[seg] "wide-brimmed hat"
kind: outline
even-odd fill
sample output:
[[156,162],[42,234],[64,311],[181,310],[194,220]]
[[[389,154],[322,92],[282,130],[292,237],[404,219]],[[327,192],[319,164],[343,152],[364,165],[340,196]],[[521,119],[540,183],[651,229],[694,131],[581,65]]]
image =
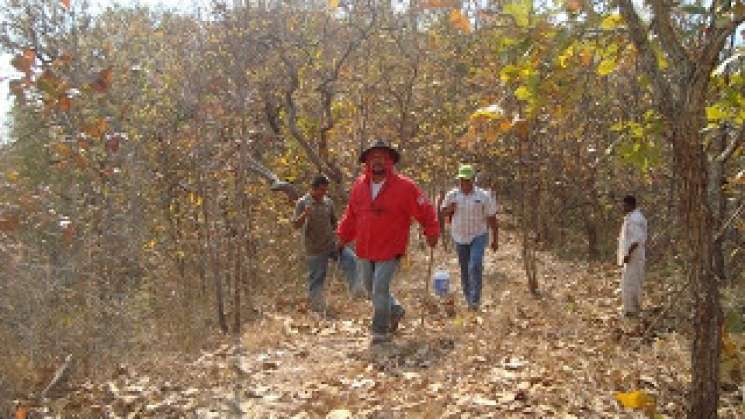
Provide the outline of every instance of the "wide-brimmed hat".
[[468,164],[461,164],[458,170],[458,173],[456,179],[460,179],[471,180],[475,177],[475,171],[472,165]]
[[373,150],[378,149],[382,149],[387,151],[392,159],[394,164],[400,160],[400,156],[399,152],[390,146],[386,141],[382,139],[378,139],[370,146],[362,152],[359,158],[359,162],[363,163],[366,161],[368,153]]

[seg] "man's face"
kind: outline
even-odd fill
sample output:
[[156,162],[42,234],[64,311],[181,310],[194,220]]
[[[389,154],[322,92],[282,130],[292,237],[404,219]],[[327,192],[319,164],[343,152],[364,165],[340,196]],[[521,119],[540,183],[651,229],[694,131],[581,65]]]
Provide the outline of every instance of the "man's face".
[[634,210],[634,206],[633,205],[629,203],[624,201],[622,205],[623,207],[623,211],[625,214],[629,213]]
[[460,178],[459,180],[460,184],[460,188],[462,192],[466,193],[470,193],[473,189],[473,180],[471,179]]
[[381,176],[386,174],[386,161],[389,157],[388,152],[384,150],[380,149],[372,149],[368,154],[367,161],[370,166],[373,175]]
[[312,188],[311,191],[311,196],[316,200],[321,200],[327,193],[328,189],[328,185],[326,184],[322,184],[317,187]]

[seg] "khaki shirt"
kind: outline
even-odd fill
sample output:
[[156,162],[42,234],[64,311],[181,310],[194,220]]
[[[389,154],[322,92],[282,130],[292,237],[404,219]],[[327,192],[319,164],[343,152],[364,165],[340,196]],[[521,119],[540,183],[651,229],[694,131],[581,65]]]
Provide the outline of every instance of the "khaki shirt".
[[335,215],[333,203],[328,197],[324,197],[323,202],[317,202],[309,193],[298,199],[294,214],[294,218],[298,217],[304,212],[306,207],[311,206],[311,211],[302,228],[306,253],[311,256],[333,251],[335,247],[336,239],[335,227],[337,220]]

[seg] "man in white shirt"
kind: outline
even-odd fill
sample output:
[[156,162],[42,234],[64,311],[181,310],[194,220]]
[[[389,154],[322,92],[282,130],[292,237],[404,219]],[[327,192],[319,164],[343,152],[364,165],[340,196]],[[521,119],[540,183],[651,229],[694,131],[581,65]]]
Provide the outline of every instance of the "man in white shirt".
[[617,260],[622,269],[622,277],[621,284],[624,315],[628,317],[634,317],[638,315],[641,309],[641,294],[645,271],[645,247],[647,236],[647,220],[639,210],[634,196],[628,195],[623,199],[623,209],[625,214],[622,227],[619,235]]
[[441,205],[442,212],[445,217],[451,217],[451,235],[455,243],[460,266],[462,290],[470,311],[478,311],[481,299],[483,264],[483,256],[489,236],[487,226],[492,230],[492,237],[491,248],[496,251],[498,247],[498,228],[496,216],[496,202],[487,191],[474,186],[475,171],[472,165],[462,164],[459,169],[457,178],[460,185],[447,193]]

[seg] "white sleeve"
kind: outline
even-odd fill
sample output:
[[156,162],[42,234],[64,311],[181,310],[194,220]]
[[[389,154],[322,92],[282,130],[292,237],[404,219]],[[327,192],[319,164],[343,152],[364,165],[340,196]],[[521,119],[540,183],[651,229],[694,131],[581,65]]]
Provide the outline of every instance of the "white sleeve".
[[492,198],[491,194],[487,191],[485,191],[485,194],[487,198],[486,215],[489,216],[495,216],[497,212],[497,206],[496,199]]

